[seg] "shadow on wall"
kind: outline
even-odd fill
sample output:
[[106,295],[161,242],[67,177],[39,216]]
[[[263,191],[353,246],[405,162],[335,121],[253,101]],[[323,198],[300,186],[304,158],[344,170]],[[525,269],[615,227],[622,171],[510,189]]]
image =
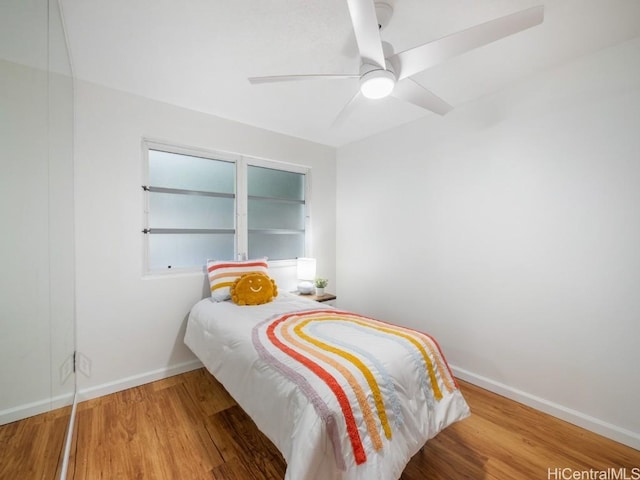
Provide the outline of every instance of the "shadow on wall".
[[[178,367],[181,365],[185,365],[185,349],[189,351],[188,347],[184,344],[184,340],[189,313],[187,310],[181,322],[180,327],[176,335],[175,341],[168,361],[167,368]],[[201,298],[204,299],[210,297],[211,294],[209,282],[207,275],[203,273],[202,293]],[[194,355],[194,360],[186,363],[194,363],[194,368],[198,368],[197,362]]]

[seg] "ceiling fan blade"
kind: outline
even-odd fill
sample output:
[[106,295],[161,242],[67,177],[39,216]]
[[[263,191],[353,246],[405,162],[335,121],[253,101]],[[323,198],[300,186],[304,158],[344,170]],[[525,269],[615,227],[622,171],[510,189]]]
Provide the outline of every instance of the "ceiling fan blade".
[[362,96],[359,89],[354,96],[350,100],[343,108],[336,117],[332,124],[332,128],[338,128],[343,125],[362,100]]
[[444,115],[453,109],[453,107],[440,98],[411,79],[406,79],[396,84],[392,95],[398,98],[433,112],[440,115]]
[[348,5],[352,21],[357,44],[362,62],[370,64],[385,69],[386,67],[382,45],[380,37],[377,17],[373,0],[348,0]]
[[359,78],[360,74],[304,74],[300,75],[282,75],[270,76],[252,77],[248,78],[249,82],[253,84],[283,82],[289,81],[318,80],[342,80],[346,79]]
[[443,62],[454,56],[458,55],[542,23],[544,16],[544,6],[540,5],[484,23],[394,55],[388,59],[395,69],[399,79],[411,76]]

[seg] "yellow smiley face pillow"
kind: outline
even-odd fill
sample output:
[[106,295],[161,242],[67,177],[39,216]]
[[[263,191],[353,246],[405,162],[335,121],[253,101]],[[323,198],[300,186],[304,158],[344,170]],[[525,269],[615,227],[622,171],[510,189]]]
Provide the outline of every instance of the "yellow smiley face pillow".
[[239,305],[258,305],[271,302],[277,295],[277,287],[274,280],[264,273],[252,272],[243,275],[234,281],[230,289],[231,298],[233,302]]

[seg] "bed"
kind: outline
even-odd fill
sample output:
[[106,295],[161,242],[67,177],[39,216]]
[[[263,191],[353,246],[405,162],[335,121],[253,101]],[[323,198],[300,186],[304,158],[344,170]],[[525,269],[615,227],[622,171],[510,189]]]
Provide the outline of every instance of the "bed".
[[318,303],[292,293],[281,293],[272,301],[263,305],[240,306],[230,301],[201,300],[190,310],[185,337],[185,343],[255,422],[258,427],[278,448],[287,462],[286,480],[389,480],[399,478],[409,460],[427,441],[449,425],[469,415],[469,409],[436,342],[426,334]]

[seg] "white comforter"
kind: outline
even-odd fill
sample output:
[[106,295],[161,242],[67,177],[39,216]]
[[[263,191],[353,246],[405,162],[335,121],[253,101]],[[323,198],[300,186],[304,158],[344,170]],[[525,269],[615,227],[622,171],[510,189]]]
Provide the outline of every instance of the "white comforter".
[[[196,304],[189,315],[185,342],[213,375],[220,381],[239,404],[278,448],[287,462],[286,480],[390,480],[399,478],[410,458],[431,438],[448,425],[469,415],[469,409],[441,357],[425,335],[416,338],[424,339],[424,351],[435,352],[435,358],[424,359],[434,365],[431,375],[432,382],[439,395],[424,390],[430,376],[416,367],[416,354],[410,355],[384,338],[384,333],[367,337],[365,343],[356,349],[365,356],[367,364],[381,368],[385,378],[380,381],[382,393],[388,395],[385,385],[389,386],[394,400],[386,413],[393,437],[380,426],[380,439],[373,441],[366,435],[367,426],[363,415],[354,408],[354,420],[361,434],[363,453],[358,457],[352,440],[353,431],[348,432],[345,421],[338,422],[338,433],[328,431],[326,419],[319,415],[317,402],[313,403],[303,387],[281,372],[297,370],[300,376],[313,381],[316,375],[270,344],[265,328],[269,326],[267,319],[278,318],[280,314],[327,307],[299,296],[283,293],[274,301],[265,305],[240,307],[229,301],[218,303],[205,299]],[[327,321],[310,329],[325,340],[331,334],[346,344],[358,339],[358,327]],[[322,402],[341,419],[344,411],[330,389],[321,383],[315,386]],[[375,399],[369,390],[366,401],[375,412]],[[347,384],[344,389],[353,405],[358,404]],[[351,377],[366,384],[357,370]],[[340,377],[340,371],[327,367],[336,379]],[[274,368],[274,363],[280,365],[281,369]]]

